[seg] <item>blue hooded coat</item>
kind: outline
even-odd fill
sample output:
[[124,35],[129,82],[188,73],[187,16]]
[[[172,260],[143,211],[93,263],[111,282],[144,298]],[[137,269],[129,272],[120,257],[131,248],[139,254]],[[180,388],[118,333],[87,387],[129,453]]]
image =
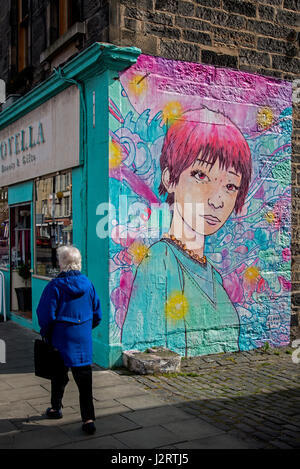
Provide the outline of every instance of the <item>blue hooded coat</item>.
[[65,364],[68,367],[84,366],[92,364],[92,328],[96,327],[101,321],[102,313],[99,299],[93,285],[89,279],[79,271],[74,270],[67,272],[62,272],[46,286],[42,294],[37,310],[37,314],[40,327],[40,335],[51,341],[52,345],[59,350]]

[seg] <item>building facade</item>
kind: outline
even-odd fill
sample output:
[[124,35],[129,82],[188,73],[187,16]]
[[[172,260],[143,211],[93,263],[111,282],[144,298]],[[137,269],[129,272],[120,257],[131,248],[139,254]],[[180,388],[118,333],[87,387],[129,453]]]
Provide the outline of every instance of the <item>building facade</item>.
[[[300,266],[298,254],[299,138],[298,78],[299,74],[299,18],[297,1],[279,0],[275,2],[197,1],[28,1],[8,1],[1,15],[0,77],[7,82],[7,99],[0,114],[1,170],[0,178],[1,250],[1,270],[4,274],[8,316],[38,331],[35,311],[42,289],[58,273],[56,250],[59,245],[75,243],[83,253],[83,270],[93,281],[102,300],[105,320],[94,332],[94,359],[102,366],[110,367],[121,362],[122,350],[162,345],[187,356],[257,348],[267,342],[274,347],[285,345],[298,335],[299,285]],[[188,236],[196,233],[196,242],[190,248]],[[181,211],[180,201],[193,209]],[[176,230],[189,229],[176,237]]]

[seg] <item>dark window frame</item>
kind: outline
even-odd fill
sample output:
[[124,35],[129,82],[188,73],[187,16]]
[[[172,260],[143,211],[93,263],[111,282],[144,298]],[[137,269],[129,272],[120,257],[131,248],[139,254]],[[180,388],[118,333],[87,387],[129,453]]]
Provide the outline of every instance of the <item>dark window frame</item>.
[[[9,265],[10,261],[10,238],[9,234],[10,230],[9,221],[9,215],[8,194],[8,188],[6,187],[1,187],[0,190],[0,204],[5,203],[7,206],[7,215],[8,225],[6,228],[8,230],[7,245],[6,249],[7,249],[8,262],[6,264],[2,263],[2,253],[1,256],[0,265],[1,269],[5,268]],[[0,228],[1,232],[3,228],[5,231],[5,226],[2,226]],[[3,217],[3,222],[1,219],[1,225],[5,222]],[[0,238],[1,240],[1,245],[2,243],[2,234]],[[0,217],[2,220],[2,213]],[[2,245],[1,247],[1,252],[2,250]]]
[[77,22],[81,20],[82,12],[82,1],[78,1],[74,4],[74,0],[51,0],[50,5],[50,14],[49,37],[49,45],[52,45],[56,40],[62,36]]
[[31,4],[30,0],[17,0],[17,67],[18,73],[25,69],[29,66],[31,61],[30,40],[30,19],[31,21],[30,10]]
[[[33,234],[34,250],[33,275],[36,277],[41,277],[50,279],[56,276],[59,270],[55,271],[58,267],[55,260],[54,252],[60,244],[54,248],[53,240],[53,236],[57,237],[58,233],[65,238],[71,238],[71,245],[73,240],[73,211],[72,188],[72,169],[68,169],[46,175],[45,175],[34,180],[34,209]],[[38,198],[37,183],[44,181],[46,187],[49,182],[45,181],[50,179],[52,179],[52,190],[51,195],[55,194],[55,205],[59,206],[54,208],[54,217],[47,216],[46,219],[51,218],[54,220],[49,225],[50,230],[49,247],[52,252],[52,274],[46,271],[49,269],[49,262],[38,262],[37,247],[37,226],[40,225],[36,223],[37,219],[37,206]],[[71,234],[61,235],[63,234],[56,230],[57,226],[60,225],[63,218],[71,220],[70,224],[64,226],[72,226]],[[69,197],[70,210],[67,214],[64,210],[65,203],[62,197],[59,193],[64,194],[63,197]],[[40,198],[42,214],[45,208],[44,198]],[[62,187],[62,180],[61,175],[69,174],[69,178],[64,178],[64,187]],[[40,265],[45,264],[45,273],[42,267],[37,268],[38,264]],[[40,234],[40,241],[44,237]],[[55,220],[60,221],[57,224]],[[50,209],[53,210],[53,205]]]

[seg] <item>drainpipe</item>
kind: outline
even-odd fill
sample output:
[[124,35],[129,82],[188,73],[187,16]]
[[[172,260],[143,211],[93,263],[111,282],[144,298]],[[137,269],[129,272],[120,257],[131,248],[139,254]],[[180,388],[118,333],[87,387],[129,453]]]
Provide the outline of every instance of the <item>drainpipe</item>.
[[[83,119],[82,126],[82,157],[80,157],[80,161],[83,162],[84,188],[81,194],[81,199],[85,208],[83,212],[85,219],[85,231],[86,233],[88,228],[87,205],[87,178],[88,180],[87,171],[87,164],[88,160],[87,155],[87,113],[85,97],[84,88],[84,84],[74,79],[68,78],[66,77],[60,67],[57,68],[59,69],[53,68],[54,73],[64,82],[76,85],[79,91],[80,95],[80,101],[82,112]],[[85,236],[83,241],[82,258],[85,259],[85,269],[87,274],[88,270],[87,247],[87,236]]]

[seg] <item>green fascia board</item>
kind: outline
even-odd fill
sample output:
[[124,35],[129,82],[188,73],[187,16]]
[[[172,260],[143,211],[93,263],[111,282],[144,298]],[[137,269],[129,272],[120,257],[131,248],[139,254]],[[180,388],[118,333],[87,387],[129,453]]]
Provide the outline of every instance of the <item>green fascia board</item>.
[[8,191],[8,205],[13,205],[23,203],[27,203],[25,202],[31,203],[33,199],[33,183],[30,179],[30,181],[27,181],[9,186]]
[[22,97],[12,105],[0,113],[0,130],[29,112],[60,92],[72,84],[72,80],[80,81],[84,81],[94,75],[98,75],[107,70],[121,71],[136,63],[138,57],[141,53],[140,49],[133,47],[119,47],[111,44],[103,43],[94,43],[61,68],[59,66],[59,74],[55,69],[51,76]]

